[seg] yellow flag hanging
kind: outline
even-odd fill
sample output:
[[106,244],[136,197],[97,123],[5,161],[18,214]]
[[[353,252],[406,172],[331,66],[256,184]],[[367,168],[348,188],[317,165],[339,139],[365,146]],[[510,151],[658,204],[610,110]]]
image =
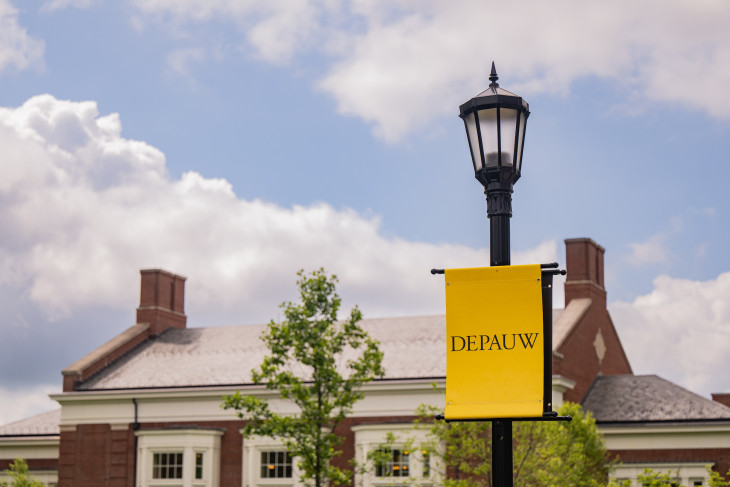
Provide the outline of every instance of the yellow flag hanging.
[[541,270],[539,265],[493,267],[445,270],[446,298],[447,364],[445,419],[505,418],[542,416],[543,406],[544,342],[542,312]]

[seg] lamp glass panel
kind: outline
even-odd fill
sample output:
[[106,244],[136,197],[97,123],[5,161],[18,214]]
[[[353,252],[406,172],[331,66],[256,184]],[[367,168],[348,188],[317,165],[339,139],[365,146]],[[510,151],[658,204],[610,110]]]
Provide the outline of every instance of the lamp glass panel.
[[474,112],[467,115],[464,119],[469,143],[472,153],[474,168],[475,172],[482,168],[483,164],[479,147],[478,132]]
[[501,154],[501,166],[511,166],[513,165],[517,126],[518,111],[514,109],[501,108],[500,117]]
[[498,136],[497,113],[497,108],[490,108],[492,109],[479,110],[478,114],[484,157],[487,167],[496,167],[498,164]]
[[521,112],[519,119],[518,135],[517,148],[517,156],[516,160],[517,166],[517,172],[520,173],[521,171],[523,144],[525,132],[527,116],[525,112]]

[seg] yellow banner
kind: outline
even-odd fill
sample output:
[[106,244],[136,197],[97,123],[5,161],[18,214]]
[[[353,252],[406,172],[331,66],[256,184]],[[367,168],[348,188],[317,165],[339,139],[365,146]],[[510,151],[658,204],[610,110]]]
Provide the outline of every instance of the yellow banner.
[[524,265],[445,270],[446,298],[447,364],[445,419],[460,419],[524,417],[542,416],[543,408],[544,345],[542,311],[541,270],[539,265]]

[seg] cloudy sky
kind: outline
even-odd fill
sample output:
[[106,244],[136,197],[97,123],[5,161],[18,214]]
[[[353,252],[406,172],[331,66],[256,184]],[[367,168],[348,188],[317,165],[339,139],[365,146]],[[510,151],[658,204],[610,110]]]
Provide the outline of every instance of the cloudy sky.
[[475,0],[300,0],[0,0],[0,373],[0,424],[54,407],[45,394],[61,390],[60,370],[134,323],[141,268],[160,267],[188,276],[186,304],[189,327],[262,323],[279,316],[278,303],[295,297],[295,271],[323,267],[339,276],[345,307],[358,303],[367,317],[443,313],[442,279],[429,275],[429,268],[488,265],[488,224],[483,190],[473,176],[459,105],[486,88],[491,60],[495,60],[502,87],[526,97],[531,107],[522,178],[515,186],[512,225],[513,263],[564,261],[564,238],[591,237],[606,248],[606,282],[611,312],[636,373],[655,373],[701,394],[730,390],[730,252],[730,199],[727,188],[730,177],[730,3],[724,0],[569,0],[510,2]]

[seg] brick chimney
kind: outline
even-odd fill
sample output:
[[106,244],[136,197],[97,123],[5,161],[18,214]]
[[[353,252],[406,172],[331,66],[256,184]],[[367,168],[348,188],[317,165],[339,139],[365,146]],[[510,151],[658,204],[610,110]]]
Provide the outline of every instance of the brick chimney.
[[728,407],[730,407],[730,393],[725,392],[727,393],[713,393],[711,394],[712,400],[720,403]]
[[184,312],[184,288],[186,278],[160,269],[148,269],[140,271],[141,277],[141,285],[140,304],[137,310],[137,324],[145,323],[150,325],[150,336],[157,336],[170,327],[181,328],[186,328],[186,316]]
[[137,324],[131,327],[62,371],[64,392],[76,390],[78,385],[117,360],[151,337],[157,336],[170,327],[186,328],[186,316],[184,312],[184,286],[186,278],[159,269],[141,270],[141,292],[140,305],[137,311]]
[[604,255],[605,249],[589,238],[565,239],[566,251],[566,268],[567,272],[565,286],[565,306],[574,298],[592,298],[594,302],[605,309],[606,305],[606,291],[604,285]]

